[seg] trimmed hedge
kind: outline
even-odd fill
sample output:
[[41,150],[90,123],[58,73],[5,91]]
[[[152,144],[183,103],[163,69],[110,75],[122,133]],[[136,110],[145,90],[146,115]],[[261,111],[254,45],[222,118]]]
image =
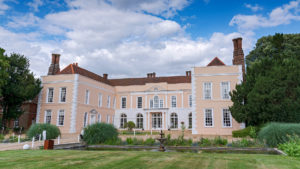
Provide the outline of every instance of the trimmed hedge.
[[27,136],[30,138],[39,136],[41,134],[42,136],[42,133],[45,129],[46,131],[46,139],[55,139],[61,134],[59,128],[57,126],[50,124],[44,124],[38,123],[40,124],[35,124],[30,127],[27,133]]
[[249,127],[244,128],[244,129],[233,131],[232,132],[232,136],[236,138],[244,138],[250,136],[248,137],[255,138],[256,136],[256,134],[258,131],[259,130],[258,127],[249,126]]
[[104,143],[110,140],[117,140],[118,138],[118,132],[116,128],[111,124],[103,123],[96,123],[86,127],[84,130],[83,140],[88,144],[99,144]]
[[281,123],[273,122],[268,124],[263,128],[262,128],[258,135],[258,139],[262,142],[266,143],[267,145],[271,147],[275,147],[279,144],[282,144],[288,142],[290,136],[300,136],[300,123]]

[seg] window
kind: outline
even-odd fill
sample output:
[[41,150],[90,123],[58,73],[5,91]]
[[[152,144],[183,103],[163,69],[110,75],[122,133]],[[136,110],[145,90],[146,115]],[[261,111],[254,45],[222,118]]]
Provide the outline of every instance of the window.
[[114,114],[112,117],[112,124],[114,124]]
[[171,116],[171,128],[174,128],[172,129],[177,128],[178,128],[178,117],[176,113],[172,113]]
[[142,97],[137,97],[137,108],[142,108]]
[[85,104],[89,104],[89,94],[90,96],[89,90],[86,90],[85,97]]
[[66,102],[66,88],[64,87],[60,89],[60,102]]
[[64,110],[59,110],[58,116],[58,120],[57,125],[59,126],[63,126],[64,124]]
[[125,114],[121,114],[120,123],[120,128],[125,128],[125,124],[127,123],[127,115]]
[[159,97],[158,96],[154,96],[154,108],[159,108]]
[[160,101],[160,108],[163,108],[164,106],[164,100],[162,98]]
[[150,99],[150,108],[153,108],[153,99]]
[[106,117],[106,123],[109,123],[110,121],[110,116],[108,114]]
[[53,88],[48,88],[48,100],[47,98],[48,103],[52,103],[53,102],[53,98],[54,90]]
[[101,107],[102,107],[102,93],[99,93],[98,96],[98,106]]
[[161,128],[162,126],[162,114],[160,113],[153,113],[152,116],[152,128],[156,129],[157,128]]
[[204,99],[208,99],[207,100],[211,99],[212,91],[212,86],[210,82],[205,82],[204,85]]
[[171,103],[172,107],[176,107],[176,96],[172,96],[171,99]]
[[107,108],[110,108],[111,97],[109,96],[107,96]]
[[137,126],[135,127],[142,129],[143,127],[143,116],[140,112],[138,115],[137,113],[137,119],[136,124]]
[[116,108],[116,97],[114,95],[113,104],[113,108]]
[[126,97],[122,97],[121,100],[121,108],[126,108]]
[[98,123],[102,122],[101,121],[101,114],[98,114]]
[[232,121],[231,114],[229,109],[223,109],[223,127],[231,127],[232,125]]
[[50,124],[51,122],[51,110],[46,110],[46,111],[45,115],[46,113],[45,119],[45,123],[46,123]]
[[205,126],[208,127],[212,127],[213,125],[213,116],[212,109],[205,109]]
[[221,93],[222,99],[230,99],[229,90],[230,92],[230,87],[229,82],[222,82],[221,85]]
[[189,107],[192,107],[192,95],[189,95]]
[[84,117],[84,127],[86,127],[87,126],[88,114],[89,113],[85,112]]
[[19,119],[15,119],[13,124],[14,128],[18,128],[19,126]]
[[90,124],[95,124],[96,122],[96,114],[91,114],[90,117]]
[[191,129],[192,127],[192,113],[189,113],[188,118],[189,122],[188,125],[189,123],[188,128]]

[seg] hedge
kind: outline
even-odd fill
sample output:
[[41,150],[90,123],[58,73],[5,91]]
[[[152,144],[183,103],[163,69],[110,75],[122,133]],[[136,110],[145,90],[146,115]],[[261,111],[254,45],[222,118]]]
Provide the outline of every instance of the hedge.
[[88,144],[99,144],[104,143],[111,140],[117,140],[118,138],[118,134],[117,130],[112,124],[102,123],[96,123],[86,127],[84,130],[83,140]]
[[27,133],[27,136],[30,138],[39,136],[41,134],[42,136],[42,133],[45,129],[46,131],[46,139],[55,139],[61,134],[59,128],[57,126],[50,124],[44,124],[38,123],[40,124],[35,124],[30,127]]

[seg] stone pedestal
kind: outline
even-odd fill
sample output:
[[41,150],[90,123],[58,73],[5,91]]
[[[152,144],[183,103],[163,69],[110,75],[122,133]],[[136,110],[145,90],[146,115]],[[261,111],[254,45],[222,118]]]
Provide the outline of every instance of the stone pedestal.
[[52,150],[54,146],[54,140],[45,140],[44,143],[44,150]]

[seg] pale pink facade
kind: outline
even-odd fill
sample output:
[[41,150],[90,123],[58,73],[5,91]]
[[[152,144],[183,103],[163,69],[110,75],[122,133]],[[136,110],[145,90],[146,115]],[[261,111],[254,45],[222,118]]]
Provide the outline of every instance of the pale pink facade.
[[183,76],[163,77],[156,77],[155,73],[150,73],[144,78],[112,79],[108,79],[106,74],[100,76],[79,67],[78,64],[71,64],[61,71],[59,69],[59,55],[53,55],[52,61],[48,75],[42,77],[42,82],[43,88],[40,94],[37,111],[37,123],[50,123],[58,126],[62,133],[80,133],[85,126],[98,122],[103,122],[112,124],[119,129],[123,129],[126,122],[133,121],[139,130],[180,130],[183,123],[192,134],[203,135],[231,135],[232,131],[243,128],[243,124],[237,123],[232,117],[228,109],[232,103],[228,93],[235,88],[235,85],[241,82],[243,77],[242,65],[225,66],[223,62],[216,58],[207,66],[203,67],[194,67]]

